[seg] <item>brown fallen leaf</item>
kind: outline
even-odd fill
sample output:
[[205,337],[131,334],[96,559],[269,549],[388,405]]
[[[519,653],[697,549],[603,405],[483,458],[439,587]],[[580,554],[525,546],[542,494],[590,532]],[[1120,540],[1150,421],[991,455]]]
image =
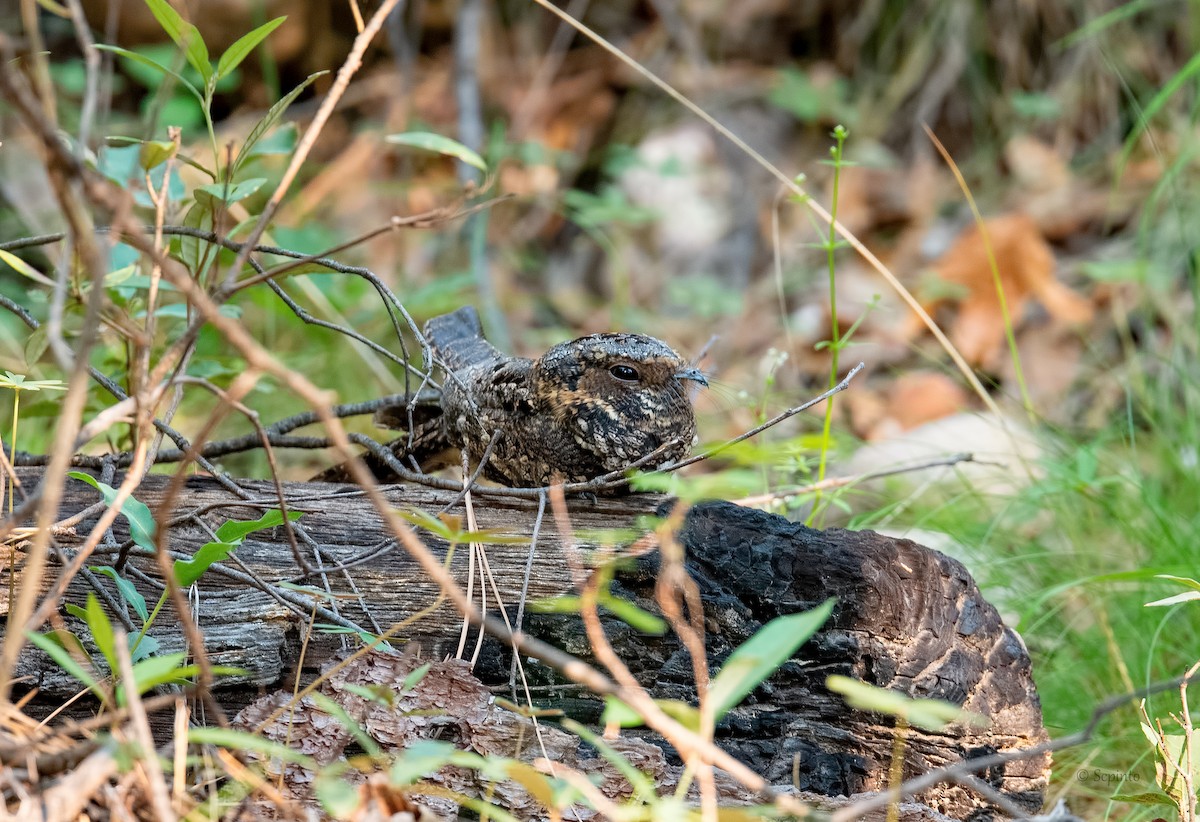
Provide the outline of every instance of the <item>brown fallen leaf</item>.
[[1093,314],[1091,302],[1055,279],[1055,260],[1053,252],[1031,217],[1021,212],[1014,212],[983,222],[989,243],[985,243],[978,226],[971,225],[933,266],[938,278],[945,284],[959,289],[961,296],[938,296],[923,303],[927,311],[935,311],[941,304],[954,300],[958,302],[958,312],[950,328],[950,339],[970,364],[978,365],[988,362],[1004,345],[1004,318],[992,273],[991,256],[995,262],[1012,323],[1018,324],[1029,299],[1036,298],[1056,321],[1065,325],[1082,325],[1091,321]]
[[968,395],[960,384],[943,373],[928,371],[917,371],[901,375],[888,389],[888,416],[898,424],[901,430],[906,431],[964,410],[968,404]]

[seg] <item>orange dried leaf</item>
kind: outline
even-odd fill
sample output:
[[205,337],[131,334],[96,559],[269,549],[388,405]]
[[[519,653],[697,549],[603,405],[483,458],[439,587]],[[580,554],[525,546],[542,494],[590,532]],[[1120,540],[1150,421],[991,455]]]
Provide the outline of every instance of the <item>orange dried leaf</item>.
[[1004,340],[1004,319],[992,269],[993,257],[1012,323],[1017,324],[1029,297],[1036,297],[1056,320],[1068,324],[1087,323],[1092,315],[1090,303],[1054,279],[1055,259],[1052,251],[1033,220],[1027,214],[1016,212],[984,221],[988,242],[974,225],[964,233],[936,264],[935,269],[942,281],[965,288],[958,315],[950,330],[950,338],[968,361],[977,365],[986,362],[999,352]]

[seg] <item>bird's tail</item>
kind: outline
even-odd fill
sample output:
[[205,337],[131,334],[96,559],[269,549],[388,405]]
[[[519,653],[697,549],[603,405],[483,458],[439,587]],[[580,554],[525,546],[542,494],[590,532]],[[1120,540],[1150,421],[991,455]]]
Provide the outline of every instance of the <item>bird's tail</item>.
[[464,306],[456,311],[430,319],[424,327],[424,334],[445,366],[452,371],[502,356],[484,337],[479,317],[473,306]]

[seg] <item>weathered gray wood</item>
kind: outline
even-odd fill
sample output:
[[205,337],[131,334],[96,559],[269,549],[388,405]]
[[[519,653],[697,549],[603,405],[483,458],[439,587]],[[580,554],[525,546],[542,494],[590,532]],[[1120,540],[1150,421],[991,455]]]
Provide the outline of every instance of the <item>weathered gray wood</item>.
[[[288,483],[288,509],[305,512],[298,524],[319,547],[319,553],[301,543],[301,551],[312,567],[354,567],[304,579],[281,527],[250,535],[223,568],[252,574],[265,583],[291,582],[331,590],[335,599],[314,599],[283,591],[297,602],[289,607],[249,582],[231,578],[211,569],[196,585],[192,604],[213,663],[246,669],[247,675],[226,682],[261,685],[279,682],[299,658],[302,630],[312,618],[312,602],[337,609],[342,617],[369,632],[384,631],[437,603],[439,591],[401,547],[396,546],[376,509],[355,487],[323,483]],[[227,520],[257,520],[265,510],[278,507],[273,484],[260,481],[239,481],[257,505],[240,502],[211,478],[191,477],[166,520],[201,511],[195,519],[171,527],[169,548],[188,555],[213,538],[210,532]],[[500,542],[486,545],[487,562],[505,605],[515,608],[523,587],[537,502],[477,494],[473,505],[478,530],[492,532]],[[638,494],[627,498],[568,499],[571,521],[584,551],[598,547],[585,537],[591,531],[631,525],[637,516],[652,513],[664,498]],[[541,527],[527,594],[532,599],[559,595],[568,589],[571,581],[554,521],[548,510]],[[423,642],[428,653],[456,647],[463,619],[445,602],[404,629],[395,645],[407,640]],[[79,685],[43,655],[31,652],[22,657],[19,673],[50,694],[74,693]],[[413,486],[390,486],[384,493],[398,510],[437,513],[456,498],[454,493]],[[166,651],[182,650],[184,638],[168,603],[150,633]],[[69,480],[61,511],[63,519],[99,501],[99,492],[81,481]],[[305,653],[305,668],[316,670],[342,642],[318,630]],[[168,477],[149,475],[134,495],[159,516]],[[57,541],[69,555],[86,537],[99,515],[81,523]],[[471,553],[466,545],[456,546],[450,568],[465,588]],[[133,556],[129,563],[154,581],[160,577],[153,557]],[[81,577],[70,584],[65,600],[81,605],[91,587]],[[446,557],[448,544],[424,531],[418,532],[438,557]],[[136,585],[152,606],[162,590],[135,577]],[[7,567],[0,576],[0,613],[8,613]],[[109,549],[93,554],[92,565],[113,564],[116,552]],[[121,516],[112,528],[119,543],[129,539],[128,525]],[[33,488],[40,474],[35,469],[21,469],[24,486]],[[461,503],[447,514],[459,519],[466,531],[465,508]],[[486,607],[495,612],[496,602],[489,584]],[[52,566],[45,589],[60,569]],[[101,581],[115,593],[107,578]]]

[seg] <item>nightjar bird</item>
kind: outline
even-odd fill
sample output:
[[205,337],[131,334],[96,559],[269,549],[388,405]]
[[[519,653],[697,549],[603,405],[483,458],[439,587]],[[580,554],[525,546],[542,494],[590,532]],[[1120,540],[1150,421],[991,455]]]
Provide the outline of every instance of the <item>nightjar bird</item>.
[[[465,450],[472,464],[477,466],[496,430],[502,432],[483,468],[484,477],[510,487],[541,487],[554,481],[581,482],[623,468],[669,443],[648,468],[678,460],[687,454],[695,441],[696,425],[687,382],[708,386],[704,375],[663,342],[650,336],[619,333],[594,334],[556,345],[535,360],[504,355],[484,339],[477,312],[470,306],[430,320],[423,330],[444,373],[440,402],[417,410],[411,432],[388,446],[401,461],[428,470],[451,463],[446,453]],[[408,410],[400,406],[378,413],[377,422],[408,428]],[[363,459],[381,481],[396,477],[382,462],[368,453]],[[346,481],[350,477],[345,465],[338,465],[314,478],[326,481]]]

